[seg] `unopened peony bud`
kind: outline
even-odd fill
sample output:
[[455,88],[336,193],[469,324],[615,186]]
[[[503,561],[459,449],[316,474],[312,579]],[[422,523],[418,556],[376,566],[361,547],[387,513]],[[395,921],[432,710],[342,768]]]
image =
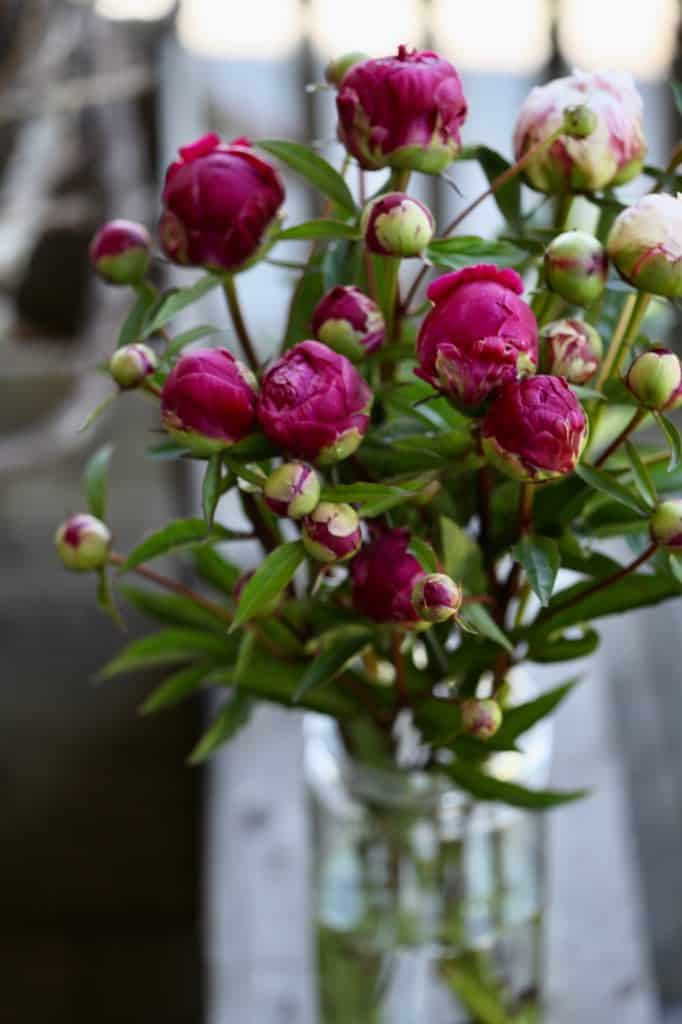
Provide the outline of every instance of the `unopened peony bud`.
[[420,619],[433,623],[443,622],[455,615],[459,610],[462,603],[462,592],[460,587],[447,575],[440,573],[431,573],[418,580],[413,590],[412,601],[415,610]]
[[540,340],[540,366],[543,373],[565,378],[570,384],[583,385],[592,378],[600,365],[603,347],[601,337],[593,326],[584,321],[570,318],[551,322],[542,329]]
[[653,512],[650,521],[650,535],[655,544],[677,554],[682,553],[682,499],[670,499],[660,503]]
[[458,74],[452,64],[434,52],[419,52],[400,45],[397,56],[364,61],[352,67],[344,76],[337,95],[338,135],[348,151],[367,170],[389,167],[413,170],[438,175],[457,157],[461,146],[460,129],[466,117],[467,108]]
[[152,240],[150,234],[142,224],[122,219],[117,219],[104,224],[94,236],[90,245],[89,253],[91,265],[98,275],[111,284],[120,285],[135,285],[141,283],[147,273],[150,264]]
[[181,357],[167,379],[162,392],[161,405],[163,424],[170,434],[182,445],[197,455],[209,455],[230,446],[245,437],[255,424],[256,384],[253,374],[233,357],[225,348],[194,350]]
[[574,471],[587,440],[587,420],[580,403],[563,378],[546,375],[537,375],[523,380],[507,383],[491,406],[482,423],[482,443],[485,454],[500,471],[513,478],[528,482],[538,482],[558,478]]
[[545,278],[550,289],[568,302],[583,306],[591,304],[601,296],[605,287],[608,273],[608,258],[604,248],[597,238],[583,231],[571,230],[558,235],[547,247],[544,260]]
[[299,519],[311,513],[319,502],[320,492],[320,482],[317,473],[310,466],[296,462],[282,464],[269,475],[264,485],[263,492],[265,503],[276,515],[295,519]]
[[502,723],[503,715],[501,708],[495,700],[489,699],[480,699],[472,698],[462,702],[460,707],[462,727],[467,734],[479,740],[488,740],[498,731]]
[[538,149],[525,165],[524,174],[532,188],[551,194],[592,192],[628,182],[640,172],[646,152],[646,144],[641,127],[643,106],[631,75],[623,73],[598,73],[575,71],[572,75],[556,79],[533,89],[522,106],[514,132],[514,148],[517,161],[559,131],[559,136],[551,144]]
[[145,378],[155,372],[157,364],[156,356],[152,349],[143,344],[131,344],[117,349],[110,359],[109,368],[112,377],[116,384],[123,390],[136,388],[143,382]]
[[361,221],[361,228],[368,250],[376,254],[402,258],[420,257],[433,237],[435,225],[433,217],[429,209],[418,200],[400,192],[392,192],[380,196],[371,201],[364,209]]
[[354,556],[361,547],[362,541],[359,517],[351,505],[343,503],[321,502],[303,522],[302,533],[303,544],[307,552],[318,561],[329,563],[344,561]]
[[394,622],[417,626],[420,621],[412,602],[412,594],[417,580],[425,575],[420,563],[409,551],[410,535],[406,529],[396,528],[379,535],[364,547],[351,564],[352,590],[353,605],[359,613],[378,622]]
[[318,340],[353,361],[358,362],[375,351],[383,344],[385,336],[385,322],[380,309],[374,301],[355,286],[339,286],[335,287],[323,297],[313,312],[312,321],[313,331]]
[[73,516],[59,527],[55,535],[55,545],[65,567],[74,571],[90,571],[100,569],[107,563],[112,539],[111,532],[103,522],[92,515],[83,513]]
[[682,197],[659,193],[646,195],[637,202],[620,213],[614,222],[607,243],[608,253],[621,276],[638,289],[670,298],[682,298]]
[[627,387],[644,408],[662,412],[675,399],[682,380],[682,370],[679,357],[668,349],[657,347],[638,356],[631,365],[626,378]]
[[326,66],[324,74],[326,82],[333,86],[340,87],[342,80],[351,68],[369,59],[367,54],[358,51],[347,53],[328,62]]

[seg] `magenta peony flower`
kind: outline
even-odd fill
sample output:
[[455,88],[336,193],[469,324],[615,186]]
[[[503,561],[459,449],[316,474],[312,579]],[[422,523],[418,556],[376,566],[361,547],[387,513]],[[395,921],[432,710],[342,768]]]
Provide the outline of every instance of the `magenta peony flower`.
[[400,258],[412,258],[421,256],[432,238],[435,227],[434,219],[429,209],[418,200],[402,192],[391,192],[380,195],[367,204],[363,212],[360,225],[367,249],[375,254]]
[[550,322],[542,329],[540,343],[540,364],[542,372],[566,378],[569,383],[580,385],[585,384],[598,370],[602,354],[602,340],[595,328],[587,322],[572,318]]
[[526,379],[507,383],[491,406],[482,423],[482,439],[484,452],[498,469],[511,477],[529,482],[538,482],[560,477],[573,472],[587,440],[587,420],[580,403],[563,378],[545,375],[538,375]]
[[475,410],[496,393],[505,382],[536,371],[538,357],[538,328],[533,312],[521,298],[524,283],[515,271],[482,264],[444,275],[430,284],[427,295],[435,305],[423,322],[417,341],[417,353],[420,366],[416,374],[450,397],[464,409]]
[[73,516],[59,527],[55,535],[55,545],[65,567],[73,571],[91,571],[102,568],[108,561],[112,538],[109,528],[99,519],[89,514],[82,513]]
[[323,501],[319,503],[311,514],[305,517],[302,526],[302,538],[305,549],[316,560],[329,564],[348,560],[354,556],[361,547],[362,539],[359,517],[354,508],[348,504]]
[[254,376],[224,348],[195,350],[183,356],[168,376],[161,396],[161,409],[164,426],[182,445],[198,455],[207,455],[227,447],[244,438],[252,429],[255,419],[256,397],[256,384]]
[[263,431],[270,440],[292,455],[324,465],[346,458],[357,449],[369,426],[369,412],[372,401],[371,391],[349,360],[320,342],[305,340],[287,351],[264,375],[258,405],[258,415]]
[[317,339],[355,362],[374,352],[383,344],[385,336],[385,324],[383,316],[377,304],[357,287],[340,285],[335,287],[322,298],[313,312],[312,323],[313,331]]
[[546,193],[591,192],[625,183],[641,172],[647,147],[642,130],[642,100],[629,73],[599,73],[575,71],[572,75],[556,79],[533,89],[522,106],[514,133],[515,158],[519,159],[539,142],[546,139],[566,124],[565,111],[571,108],[586,108],[594,114],[595,127],[585,138],[565,133],[531,159],[523,171],[531,187]]
[[622,211],[614,221],[607,243],[608,252],[621,276],[637,288],[673,299],[682,297],[682,197],[660,193],[645,195],[632,206]]
[[437,174],[455,159],[460,149],[460,129],[466,117],[467,108],[458,74],[452,65],[436,53],[411,51],[401,45],[396,57],[366,60],[351,67],[340,82],[337,100],[339,138],[364,169],[379,169],[387,166]]
[[222,144],[216,134],[208,134],[180,151],[180,159],[168,167],[162,196],[164,208],[159,227],[161,243],[168,257],[178,264],[205,267],[210,270],[237,272],[257,260],[268,247],[279,224],[279,211],[285,196],[284,188],[279,174],[272,165],[257,156],[246,139],[237,139],[228,145]]
[[380,622],[398,622],[412,624],[419,622],[419,617],[413,605],[412,596],[416,583],[426,575],[418,560],[408,552],[410,538],[408,530],[397,528],[379,535],[357,555],[351,564],[352,597],[355,608],[363,615]]
[[152,241],[149,232],[142,224],[124,219],[115,219],[104,224],[93,237],[89,251],[90,262],[96,273],[110,284],[127,285],[139,284],[145,278],[150,262]]

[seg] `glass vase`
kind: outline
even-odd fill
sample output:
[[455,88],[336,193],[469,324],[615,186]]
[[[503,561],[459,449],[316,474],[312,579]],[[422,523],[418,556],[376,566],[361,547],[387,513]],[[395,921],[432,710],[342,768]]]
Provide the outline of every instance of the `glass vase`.
[[[544,834],[544,815],[496,804],[475,802],[445,779],[419,770],[378,769],[356,761],[346,751],[333,721],[310,715],[305,721],[305,765],[312,829],[313,923],[317,956],[318,1024],[536,1024],[542,1019],[542,929]],[[496,755],[490,770],[528,784],[545,784],[551,739],[549,729],[536,727],[523,757],[513,753]]]

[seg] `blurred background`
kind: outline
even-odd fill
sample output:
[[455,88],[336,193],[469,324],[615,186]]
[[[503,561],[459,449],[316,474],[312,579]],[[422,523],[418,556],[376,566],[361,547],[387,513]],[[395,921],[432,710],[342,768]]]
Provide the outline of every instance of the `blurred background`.
[[[350,49],[386,54],[402,42],[435,48],[457,64],[470,108],[464,143],[484,142],[509,156],[515,112],[530,87],[571,67],[630,70],[642,86],[651,163],[663,164],[680,130],[668,81],[682,76],[682,43],[678,0],[211,0],[0,0],[0,639],[4,665],[0,696],[0,1020],[9,1024],[143,1023],[294,1024],[305,1016],[280,977],[304,972],[305,948],[290,961],[268,961],[274,929],[305,932],[304,885],[285,885],[291,860],[304,856],[302,811],[293,796],[300,784],[298,721],[274,712],[262,713],[238,745],[202,771],[185,766],[206,710],[199,701],[149,719],[136,712],[154,679],[94,686],[93,673],[120,646],[120,635],[95,608],[90,581],[63,573],[51,549],[55,524],[82,507],[79,476],[86,456],[105,437],[115,442],[110,518],[122,551],[165,518],[196,508],[196,483],[182,466],[143,460],[142,445],[158,428],[152,404],[135,395],[124,397],[86,434],[77,429],[109,388],[94,372],[125,311],[127,297],[97,285],[88,271],[87,244],[98,224],[117,215],[156,224],[161,173],[177,147],[205,132],[313,141],[336,163],[333,92],[305,87],[321,80],[325,61]],[[638,941],[663,1018],[671,1022],[682,1005],[682,784],[680,662],[680,611],[673,607],[613,626],[604,676],[614,711],[608,729],[624,771],[619,776],[628,834],[633,835],[634,901],[643,900]],[[262,355],[274,349],[291,283],[287,270],[266,262],[239,280],[244,303]],[[479,171],[468,163],[420,186],[439,219],[448,218],[485,186]],[[310,212],[310,199],[300,182],[290,179],[287,208],[290,224]],[[470,220],[471,234],[497,229],[495,204],[487,203]],[[240,969],[245,947],[265,960],[256,982]],[[274,803],[261,789],[268,770],[278,777],[283,800]],[[218,299],[200,317],[226,326]]]

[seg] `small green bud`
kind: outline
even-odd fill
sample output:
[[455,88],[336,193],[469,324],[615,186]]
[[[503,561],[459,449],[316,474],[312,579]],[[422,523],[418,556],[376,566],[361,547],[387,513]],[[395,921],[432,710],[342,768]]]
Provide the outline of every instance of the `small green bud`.
[[327,563],[340,562],[352,558],[361,547],[362,540],[359,517],[354,508],[345,503],[320,502],[313,512],[304,519],[302,527],[302,539],[306,550],[314,559]]
[[499,730],[503,719],[503,713],[498,703],[492,699],[479,699],[474,698],[463,701],[460,707],[462,727],[467,734],[479,740],[488,740]]
[[651,516],[649,525],[652,541],[660,547],[677,554],[682,553],[682,498],[665,500],[658,505]]
[[368,250],[375,254],[400,258],[420,257],[433,237],[435,226],[433,217],[429,209],[418,200],[404,193],[392,192],[377,197],[365,207],[361,220],[361,229]]
[[92,515],[83,513],[73,516],[59,527],[55,535],[55,546],[65,567],[73,571],[93,571],[101,568],[107,563],[112,539],[111,532],[103,522]]
[[152,349],[143,344],[131,344],[117,349],[112,356],[109,363],[109,369],[114,382],[123,390],[134,389],[140,385],[146,377],[154,373],[157,365],[156,356]]
[[671,402],[680,386],[682,378],[682,372],[679,356],[665,348],[657,347],[638,356],[631,365],[626,378],[627,387],[643,407],[656,411],[661,411]]
[[270,474],[264,484],[263,493],[265,502],[276,515],[298,519],[302,518],[312,512],[318,504],[320,496],[320,481],[316,471],[303,463],[292,462],[281,465]]
[[415,585],[412,592],[412,604],[419,617],[427,622],[436,623],[443,622],[456,615],[462,605],[462,590],[448,575],[441,573],[430,573],[420,578]]
[[564,113],[563,134],[567,135],[572,138],[581,139],[588,137],[595,131],[598,122],[596,114],[587,105],[576,105],[564,109]]
[[570,230],[559,235],[549,244],[545,252],[544,265],[546,282],[552,291],[568,302],[583,306],[589,305],[602,295],[608,275],[608,258],[604,248],[597,238],[584,231]]

